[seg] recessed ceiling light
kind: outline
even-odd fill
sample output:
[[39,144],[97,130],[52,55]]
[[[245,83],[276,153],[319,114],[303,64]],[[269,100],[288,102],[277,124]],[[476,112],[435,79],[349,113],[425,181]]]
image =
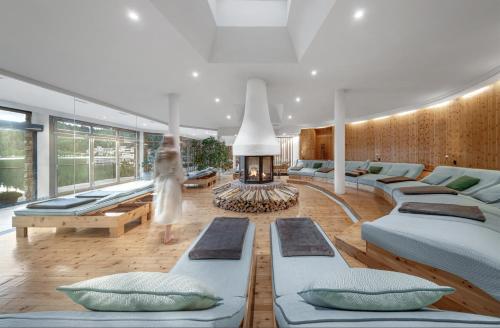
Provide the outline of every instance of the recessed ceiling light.
[[316,71],[318,70],[312,70],[311,73],[312,76],[316,76],[318,72]]
[[140,20],[140,17],[137,12],[133,11],[134,10],[129,10],[127,15],[129,19],[136,22]]
[[217,103],[221,102],[220,101],[220,98],[217,97],[213,100]]
[[147,123],[144,123],[141,125],[146,126],[147,126]]
[[363,9],[359,9],[357,10],[356,10],[353,16],[354,19],[359,20],[363,18],[365,14],[365,13]]
[[230,120],[231,119],[231,115],[226,115],[226,119]]
[[288,119],[292,119],[292,115],[288,115]]
[[193,76],[191,77],[198,78],[199,77],[199,73],[197,71],[193,71],[191,75]]
[[108,117],[104,116],[101,118],[105,119]]
[[298,104],[299,103],[301,102],[301,98],[300,97],[296,97],[295,100]]

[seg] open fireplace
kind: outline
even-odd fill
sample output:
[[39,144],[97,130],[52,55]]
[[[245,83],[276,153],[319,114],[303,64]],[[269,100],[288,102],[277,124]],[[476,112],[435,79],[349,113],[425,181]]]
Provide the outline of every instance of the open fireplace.
[[240,156],[240,182],[247,184],[257,184],[268,183],[273,181],[273,156]]

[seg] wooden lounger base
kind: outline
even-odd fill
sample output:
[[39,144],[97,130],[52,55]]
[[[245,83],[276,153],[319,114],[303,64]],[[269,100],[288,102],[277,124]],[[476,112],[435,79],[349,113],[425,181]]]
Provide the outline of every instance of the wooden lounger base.
[[440,309],[463,312],[468,312],[493,316],[500,316],[500,302],[495,299],[468,281],[448,272],[397,256],[381,248],[367,242],[366,249],[366,255],[372,260],[368,266],[383,269],[390,269],[396,271],[418,276],[429,280],[441,285],[445,285],[455,288],[456,292],[442,298],[435,306]]
[[256,271],[257,265],[257,258],[255,252],[255,239],[256,234],[254,234],[254,238],[252,244],[254,245],[252,251],[252,261],[250,271],[250,275],[247,288],[247,300],[245,308],[245,312],[243,321],[240,326],[240,328],[249,328],[253,327],[254,302],[255,294]]
[[208,187],[215,184],[217,179],[217,176],[215,175],[207,178],[193,179],[186,180],[184,183],[184,185],[194,185],[202,187]]
[[14,216],[12,219],[12,226],[16,228],[16,236],[19,238],[27,237],[28,233],[28,228],[39,227],[62,228],[105,228],[109,230],[109,236],[115,238],[124,234],[125,230],[125,225],[130,222],[140,219],[141,224],[147,223],[151,216],[151,204],[148,200],[148,195],[144,195],[126,202],[114,205],[88,214],[76,216]]

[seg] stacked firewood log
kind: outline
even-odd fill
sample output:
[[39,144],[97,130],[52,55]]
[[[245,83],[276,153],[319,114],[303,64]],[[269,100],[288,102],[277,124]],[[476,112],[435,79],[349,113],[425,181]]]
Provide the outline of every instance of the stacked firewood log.
[[214,195],[214,204],[219,207],[224,209],[238,212],[257,213],[277,211],[286,209],[297,204],[299,194],[298,189],[291,185],[285,184],[281,184],[271,189],[259,188],[246,189],[238,187],[231,183],[228,183],[213,189]]

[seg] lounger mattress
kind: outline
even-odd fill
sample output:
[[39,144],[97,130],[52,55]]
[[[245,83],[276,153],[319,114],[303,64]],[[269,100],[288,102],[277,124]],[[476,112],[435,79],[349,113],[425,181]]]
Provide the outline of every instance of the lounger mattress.
[[64,327],[87,328],[94,328],[111,327],[118,328],[141,327],[156,327],[160,328],[167,327],[171,328],[224,327],[238,327],[244,316],[246,299],[239,297],[234,297],[230,298],[225,298],[222,304],[208,310],[194,311],[150,312],[93,312],[89,311],[81,312],[74,311],[56,312],[37,312],[13,314],[0,315],[0,327],[29,327],[52,328]]
[[469,281],[489,294],[500,302],[500,256],[498,252],[500,248],[500,233],[482,226],[480,222],[449,217],[431,216],[423,216],[399,213],[398,215],[389,215],[372,222],[364,223],[362,227],[362,238],[368,242],[384,249],[393,254],[449,272]]

